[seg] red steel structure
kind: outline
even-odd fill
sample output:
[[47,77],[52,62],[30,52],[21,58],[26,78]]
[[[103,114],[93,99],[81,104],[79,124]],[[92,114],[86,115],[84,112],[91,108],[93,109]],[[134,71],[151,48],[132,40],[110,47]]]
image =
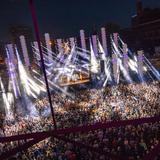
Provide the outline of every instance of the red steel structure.
[[[89,131],[93,131],[101,129],[101,130],[113,127],[121,127],[129,125],[141,125],[145,123],[155,123],[160,121],[160,116],[156,117],[144,118],[139,119],[129,120],[114,121],[106,122],[102,122],[96,123],[92,125],[87,125],[76,127],[61,129],[54,130],[43,132],[39,132],[27,134],[18,135],[7,137],[0,137],[0,143],[4,143],[8,142],[24,140],[31,140],[19,146],[18,147],[6,152],[1,154],[0,157],[0,159],[6,159],[12,156],[21,151],[26,150],[30,147],[39,142],[45,139],[50,137],[54,137],[60,140],[62,140],[66,142],[69,142],[75,145],[75,146],[87,148],[89,150],[93,152],[98,152],[96,153],[102,154],[113,159],[127,159],[124,157],[117,157],[113,155],[109,154],[107,154],[101,150],[99,149],[95,149],[94,147],[88,146],[80,142],[77,142],[73,140],[71,140],[65,137],[67,135],[74,133],[74,134],[83,132],[84,133],[88,133]],[[153,150],[144,157],[144,160],[154,159],[159,152],[160,150],[160,144],[158,144]]]

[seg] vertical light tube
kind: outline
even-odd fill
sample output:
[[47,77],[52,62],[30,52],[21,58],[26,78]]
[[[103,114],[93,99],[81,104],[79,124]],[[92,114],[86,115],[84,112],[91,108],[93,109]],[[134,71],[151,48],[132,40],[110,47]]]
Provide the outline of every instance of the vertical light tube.
[[113,39],[114,41],[116,46],[118,47],[118,33],[113,33]]
[[70,37],[72,38],[69,38],[71,49],[72,49],[75,43],[75,41],[74,37]]
[[63,53],[64,51],[64,50],[62,46],[62,39],[57,39],[57,41],[58,49],[59,53]]
[[97,39],[97,35],[92,35],[93,49],[96,56],[98,56],[98,52]]
[[52,53],[51,55],[52,49],[52,45],[51,47],[52,44],[49,33],[45,33],[44,36],[45,36],[45,40],[46,46],[48,50],[47,49],[48,59],[49,63],[52,59]]
[[[9,55],[10,58],[10,62],[11,60],[14,65],[18,64],[17,63],[16,57],[15,57],[13,44],[7,44],[7,50],[8,48],[7,54],[7,58]],[[9,52],[9,53],[8,54],[8,52]]]
[[113,70],[113,74],[114,80],[117,84],[118,82],[118,71],[119,73],[118,68],[119,70],[118,64],[118,60],[116,54],[112,54],[112,58]]
[[124,43],[123,46],[123,61],[124,67],[126,70],[128,74],[128,49],[127,44]]
[[138,53],[138,72],[140,76],[142,81],[144,80],[143,77],[143,61],[144,57],[143,54],[143,50],[139,50],[141,51],[138,51],[137,55]]
[[30,67],[30,60],[29,59],[27,47],[25,38],[22,34],[20,37],[20,41],[22,49],[24,60],[26,66],[29,67]]
[[[38,62],[38,60],[40,56],[38,56],[39,54],[38,46],[38,42],[36,41],[33,42],[33,48],[34,46],[33,51],[34,49],[34,54],[35,62]],[[36,55],[36,53],[37,53],[37,54]]]
[[85,50],[86,50],[86,45],[85,34],[84,30],[80,30],[80,34],[81,44],[81,48]]
[[9,76],[12,82],[12,85],[14,92],[15,97],[18,98],[20,94],[20,91],[17,79],[17,76],[15,71],[16,61],[13,48],[13,44],[7,44],[6,47],[7,60],[8,64],[7,64],[9,72]]
[[101,29],[102,42],[102,45],[106,55],[108,54],[107,45],[106,31],[104,27],[102,28]]

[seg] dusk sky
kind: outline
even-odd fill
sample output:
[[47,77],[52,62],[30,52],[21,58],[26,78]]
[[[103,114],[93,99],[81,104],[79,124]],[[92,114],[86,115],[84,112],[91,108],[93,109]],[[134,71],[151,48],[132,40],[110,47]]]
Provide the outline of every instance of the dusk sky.
[[[52,33],[52,37],[61,37],[73,36],[77,35],[80,29],[92,30],[94,25],[98,27],[103,26],[108,22],[112,22],[117,23],[123,27],[126,27],[130,25],[131,16],[136,14],[135,4],[136,0],[35,0],[36,11],[37,13],[39,25],[41,33],[47,32]],[[6,40],[8,36],[8,31],[10,26],[17,25],[21,25],[32,26],[32,22],[28,4],[28,0],[2,0],[0,7],[0,18],[1,22],[0,31],[0,41],[5,39]],[[143,0],[143,7],[160,7],[160,0]]]

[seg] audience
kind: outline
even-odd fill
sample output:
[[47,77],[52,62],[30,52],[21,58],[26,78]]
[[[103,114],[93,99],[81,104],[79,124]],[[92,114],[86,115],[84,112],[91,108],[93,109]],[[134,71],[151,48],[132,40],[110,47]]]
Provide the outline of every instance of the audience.
[[[54,108],[55,116],[58,128],[66,128],[76,126],[81,126],[87,124],[93,124],[97,122],[132,119],[136,119],[144,117],[160,116],[160,82],[153,82],[149,84],[146,83],[125,85],[121,84],[117,86],[108,87],[101,89],[92,89],[76,91],[74,96],[70,97],[57,93],[52,94],[52,103]],[[154,123],[133,126],[129,125],[125,127],[111,128],[103,130],[97,130],[93,132],[75,134],[71,134],[65,137],[95,148],[100,149],[106,153],[105,155],[91,151],[87,148],[82,148],[66,142],[56,139],[49,138],[39,143],[28,149],[28,151],[24,153],[20,153],[15,156],[16,159],[26,159],[44,160],[48,159],[61,160],[98,160],[96,159],[105,160],[112,159],[112,157],[106,156],[107,153],[114,156],[125,157],[132,160],[137,159],[142,159],[142,157],[158,144],[160,140],[160,122]],[[47,98],[37,99],[33,104],[34,106],[34,112],[30,112],[29,116],[25,116],[20,112],[18,113],[14,113],[14,119],[4,119],[5,115],[2,114],[0,134],[2,136],[9,136],[28,133],[44,131],[50,130],[54,128],[50,112],[49,103]],[[0,144],[0,152],[8,150],[23,142],[12,142],[10,143]],[[30,106],[31,111],[33,106]],[[2,119],[4,120],[2,124]]]

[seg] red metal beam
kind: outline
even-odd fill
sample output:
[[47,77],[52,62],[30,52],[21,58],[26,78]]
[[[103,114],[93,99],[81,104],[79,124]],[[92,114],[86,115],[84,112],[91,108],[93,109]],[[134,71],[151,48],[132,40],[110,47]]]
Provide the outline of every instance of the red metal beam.
[[48,82],[46,71],[44,62],[42,49],[41,44],[39,32],[38,21],[37,23],[37,18],[34,5],[33,0],[29,0],[29,5],[32,17],[34,29],[35,31],[35,35],[37,40],[39,52],[40,54],[41,64],[44,76],[46,87],[47,92],[48,96],[48,98],[50,106],[52,117],[55,130],[56,129],[57,129],[56,121],[55,118],[54,111],[51,98],[51,95]]
[[129,120],[114,121],[106,122],[101,122],[90,125],[87,125],[76,127],[62,129],[54,130],[43,132],[39,132],[27,134],[18,135],[7,137],[0,137],[0,142],[2,143],[6,142],[22,140],[27,139],[35,138],[43,136],[48,136],[61,135],[73,133],[83,132],[87,132],[96,130],[100,129],[104,129],[112,127],[119,127],[129,125],[140,125],[144,123],[154,123],[158,121],[160,121],[160,116],[156,117],[144,118],[139,119]]
[[[34,138],[34,140],[32,140],[23,145],[5,153],[2,153],[0,157],[0,159],[4,159],[6,155],[7,158],[9,156],[7,155],[12,155],[16,154],[16,153],[26,149],[42,140],[51,136],[59,138],[57,137],[59,137],[63,140],[71,142],[77,145],[85,147],[84,146],[84,144],[79,144],[74,141],[67,139],[65,139],[64,135],[72,133],[87,132],[96,130],[101,129],[105,129],[111,127],[119,127],[129,125],[139,125],[145,123],[153,123],[159,121],[160,121],[160,116],[157,117],[145,118],[133,120],[118,121],[114,121],[102,123],[97,123],[93,125],[87,125],[78,127],[62,129],[49,131],[47,132],[41,132],[28,134],[24,135],[20,135],[8,137],[0,137],[0,142],[2,143],[6,142],[15,141],[21,140]],[[145,157],[150,156],[150,157],[156,152],[157,154],[157,151],[153,150],[153,152],[152,152],[148,155]],[[91,148],[90,147],[90,146],[87,147],[93,150],[95,149]],[[157,148],[156,150],[158,150],[159,144]],[[63,136],[60,136],[61,135]]]
[[0,155],[0,160],[8,159],[9,158],[13,156],[19,152],[27,150],[28,148],[41,141],[45,139],[46,138],[44,135],[43,137],[31,140],[30,141],[25,143],[26,144],[20,145],[19,146],[8,151],[4,152]]
[[[71,140],[67,138],[63,135],[62,136],[56,135],[52,137],[55,138],[56,138],[63,141],[71,143],[76,146],[82,148],[86,148],[86,149],[91,151],[105,156],[108,157],[112,158],[114,160],[118,159],[121,160],[125,160],[125,158],[123,157],[118,156],[110,154],[111,153],[107,153],[103,151],[103,148],[95,148],[91,146],[89,146],[80,142],[77,142],[73,140]],[[3,153],[0,155],[0,159],[7,159],[13,156],[19,152],[27,150],[28,148],[41,141],[49,137],[44,136],[42,137],[31,140],[30,141],[25,143],[26,144],[19,145],[19,146],[8,151]]]

